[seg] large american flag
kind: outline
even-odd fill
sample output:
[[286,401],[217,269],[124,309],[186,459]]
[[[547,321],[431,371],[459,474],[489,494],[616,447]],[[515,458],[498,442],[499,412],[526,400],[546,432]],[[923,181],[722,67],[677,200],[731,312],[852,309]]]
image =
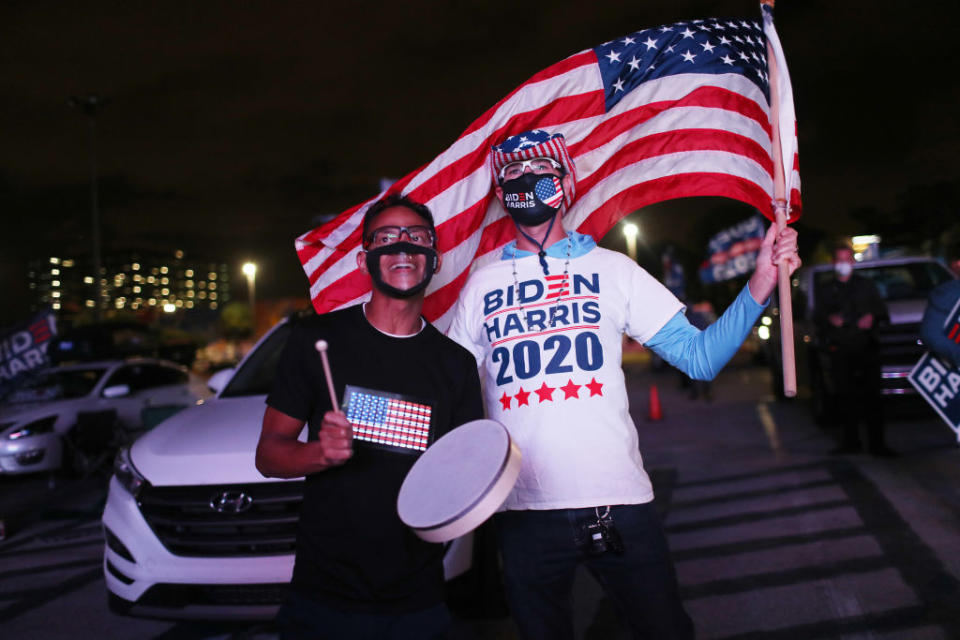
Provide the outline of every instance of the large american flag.
[[431,434],[430,430],[432,409],[431,405],[397,394],[347,385],[345,392],[344,412],[352,427],[354,439],[391,448],[405,449],[420,452],[424,451],[430,443]]
[[515,237],[514,226],[493,193],[489,159],[490,148],[510,135],[537,128],[563,133],[577,169],[576,199],[565,215],[564,226],[600,238],[626,214],[659,201],[691,196],[723,196],[746,202],[773,220],[774,170],[768,64],[776,64],[779,72],[779,125],[792,221],[800,215],[800,200],[795,121],[789,78],[769,8],[763,6],[763,20],[721,19],[692,20],[639,31],[568,57],[530,78],[470,125],[457,140],[430,163],[402,178],[376,197],[348,209],[333,220],[296,238],[296,250],[309,280],[311,297],[319,314],[358,303],[369,294],[369,280],[356,269],[356,254],[360,249],[362,216],[369,206],[389,193],[400,192],[428,205],[436,218],[439,250],[444,254],[443,270],[434,276],[428,291],[423,313],[442,330],[449,324],[452,308],[473,264],[495,258],[497,250]]

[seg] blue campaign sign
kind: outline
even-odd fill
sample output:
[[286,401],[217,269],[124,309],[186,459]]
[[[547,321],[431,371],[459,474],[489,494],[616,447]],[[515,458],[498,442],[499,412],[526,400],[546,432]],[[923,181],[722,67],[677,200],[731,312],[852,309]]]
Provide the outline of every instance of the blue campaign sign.
[[960,443],[960,370],[951,367],[930,352],[926,352],[910,373],[908,378],[910,382],[956,434]]
[[755,269],[756,258],[765,234],[765,227],[763,219],[760,215],[755,215],[730,228],[725,229],[711,238],[708,244],[708,257],[702,264],[699,271],[701,282],[710,284],[727,280],[750,273]]

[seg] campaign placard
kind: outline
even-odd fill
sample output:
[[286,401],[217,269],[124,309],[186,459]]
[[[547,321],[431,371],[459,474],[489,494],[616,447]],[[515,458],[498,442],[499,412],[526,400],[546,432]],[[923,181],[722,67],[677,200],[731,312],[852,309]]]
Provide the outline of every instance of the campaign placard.
[[52,310],[47,310],[38,314],[28,321],[12,328],[0,337],[0,388],[32,369],[40,368],[48,364],[47,350],[50,341],[56,334],[56,316]]
[[931,352],[926,352],[910,373],[908,379],[917,390],[957,435],[958,442],[960,442],[960,370],[950,366]]
[[701,266],[699,272],[701,282],[708,284],[724,281],[753,272],[756,265],[756,258],[766,232],[762,216],[756,215],[732,227],[725,229],[711,238],[708,244],[708,256]]

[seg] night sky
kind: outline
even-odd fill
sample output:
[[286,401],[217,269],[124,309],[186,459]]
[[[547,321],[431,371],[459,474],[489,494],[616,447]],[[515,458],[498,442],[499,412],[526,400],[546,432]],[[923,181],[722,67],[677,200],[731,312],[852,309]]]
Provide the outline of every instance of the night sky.
[[[749,0],[706,2],[683,0],[618,3],[534,2],[259,3],[173,1],[149,3],[89,1],[85,2],[4,2],[0,8],[0,204],[2,215],[0,327],[26,314],[25,262],[30,258],[81,253],[89,246],[89,153],[86,120],[67,106],[68,97],[97,94],[108,101],[97,119],[104,251],[125,248],[185,252],[235,263],[251,258],[259,263],[259,296],[306,295],[306,284],[291,243],[321,215],[335,213],[377,193],[380,177],[400,177],[430,160],[452,142],[469,123],[533,73],[574,52],[642,28],[690,18],[759,16],[757,5]],[[889,209],[909,188],[958,180],[960,82],[956,79],[960,30],[957,0],[917,3],[780,0],[776,21],[790,69],[797,107],[805,225],[831,233],[870,232],[847,215],[856,208]],[[648,245],[671,241],[682,244],[710,222],[707,213],[717,204],[702,200],[656,205],[636,216]],[[677,212],[667,229],[665,212]]]

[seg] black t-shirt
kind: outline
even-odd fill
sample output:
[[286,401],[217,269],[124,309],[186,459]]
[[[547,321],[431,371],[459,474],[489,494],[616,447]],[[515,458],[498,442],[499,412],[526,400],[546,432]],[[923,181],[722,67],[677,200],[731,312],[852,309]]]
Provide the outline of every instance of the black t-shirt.
[[[399,520],[395,504],[403,479],[417,458],[416,452],[398,452],[355,441],[353,457],[344,465],[307,476],[298,532],[293,588],[344,609],[384,612],[408,611],[431,607],[443,600],[442,545],[422,542]],[[432,405],[431,435],[435,439],[463,423],[484,417],[476,362],[471,354],[428,324],[415,336],[400,338],[387,336],[368,324],[360,305],[304,320],[294,328],[279,362],[275,383],[266,403],[280,412],[309,423],[309,440],[317,440],[323,414],[331,408],[322,362],[314,346],[318,339],[327,340],[330,366],[338,401],[342,404],[346,384],[418,398]]]
[[[876,353],[877,326],[888,321],[888,315],[886,305],[875,284],[868,278],[853,273],[845,283],[837,279],[832,279],[823,284],[817,293],[816,321],[824,343],[829,348],[840,349],[844,351]],[[858,319],[869,312],[875,317],[870,329],[866,330],[858,329],[857,324]],[[829,321],[829,315],[837,313],[843,317],[843,326],[835,327]]]

